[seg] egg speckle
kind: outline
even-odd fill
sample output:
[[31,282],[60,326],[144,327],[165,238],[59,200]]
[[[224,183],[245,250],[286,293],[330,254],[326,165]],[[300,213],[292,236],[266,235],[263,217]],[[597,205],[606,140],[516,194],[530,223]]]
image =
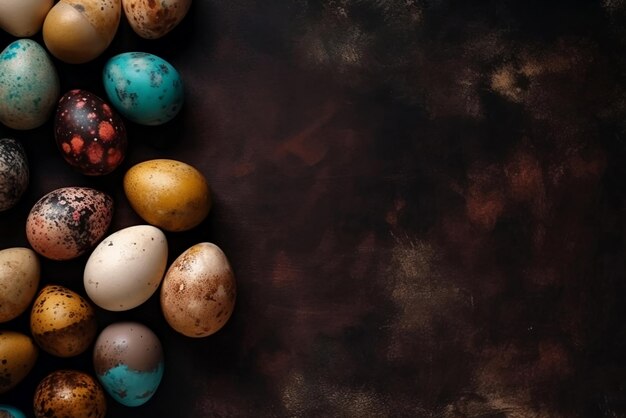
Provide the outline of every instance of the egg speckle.
[[46,376],[36,387],[33,405],[34,413],[37,418],[62,418],[66,417],[81,418],[104,418],[106,414],[106,400],[104,392],[96,380],[88,374],[77,370],[58,370]]
[[0,331],[0,393],[6,392],[14,387],[25,378],[34,366],[38,356],[38,352],[37,348],[30,337],[20,333],[11,331]]
[[45,351],[58,357],[71,357],[82,353],[89,347],[96,335],[97,327],[95,313],[89,302],[79,295],[71,290],[62,286],[54,285],[47,285],[39,293],[32,307],[30,322],[31,332],[38,345]]
[[122,2],[125,14],[133,30],[140,36],[147,39],[157,39],[167,34],[179,24],[186,15],[191,5],[191,0],[163,0],[158,2],[151,0],[122,0]]
[[67,187],[52,191],[40,199],[32,208],[27,218],[26,231],[27,238],[33,249],[43,256],[55,260],[66,260],[78,257],[94,246],[105,234],[110,224],[113,214],[113,201],[111,197],[104,193],[94,189],[82,187]]
[[14,139],[2,138],[0,141],[0,212],[7,210],[16,205],[29,185],[30,174],[27,157],[21,144]]
[[37,291],[40,278],[40,264],[35,252],[27,248],[16,247],[5,249],[0,251],[0,322],[5,322],[15,318],[27,310]]

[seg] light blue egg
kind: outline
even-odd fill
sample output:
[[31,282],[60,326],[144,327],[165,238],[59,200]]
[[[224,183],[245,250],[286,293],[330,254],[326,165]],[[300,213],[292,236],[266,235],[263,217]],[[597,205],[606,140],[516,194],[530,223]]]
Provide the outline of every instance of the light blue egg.
[[37,128],[47,121],[57,103],[60,92],[60,84],[56,69],[45,49],[36,42],[30,39],[19,39],[8,45],[0,54],[0,122],[11,128],[24,130]]
[[162,361],[155,370],[148,372],[137,371],[129,368],[127,365],[119,365],[108,370],[102,375],[97,375],[100,381],[107,392],[117,401],[125,406],[134,407],[142,405],[148,401],[156,391],[162,378],[164,370],[164,366]]
[[103,79],[104,87],[110,102],[121,114],[131,121],[144,125],[161,125],[173,119],[179,112],[183,104],[184,98],[183,83],[179,73],[170,63],[155,55],[142,52],[127,52],[112,57],[106,64],[103,71]]
[[25,414],[16,408],[6,405],[0,405],[0,415],[7,418],[26,418]]

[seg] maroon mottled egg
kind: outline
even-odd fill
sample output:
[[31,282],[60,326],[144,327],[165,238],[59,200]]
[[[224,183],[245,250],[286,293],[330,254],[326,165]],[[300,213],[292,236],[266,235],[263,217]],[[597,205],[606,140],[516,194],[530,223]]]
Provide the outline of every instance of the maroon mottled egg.
[[116,114],[112,108],[100,98],[92,93],[84,90],[74,89],[63,95],[58,104],[55,118],[54,129],[56,142],[65,160],[82,173],[88,175],[104,175],[111,172],[120,165],[125,156],[127,145],[127,138],[124,124],[120,116]]
[[34,250],[45,257],[56,260],[66,260],[78,257],[94,246],[105,234],[111,222],[113,214],[113,199],[106,194],[94,189],[83,187],[67,187],[52,191],[40,199],[32,208],[27,218],[26,229],[27,239]]

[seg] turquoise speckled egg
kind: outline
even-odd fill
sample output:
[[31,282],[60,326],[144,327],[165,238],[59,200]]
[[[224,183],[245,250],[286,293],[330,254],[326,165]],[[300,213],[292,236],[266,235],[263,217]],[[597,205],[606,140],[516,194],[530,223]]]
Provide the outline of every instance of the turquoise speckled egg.
[[112,57],[106,64],[103,71],[103,77],[104,87],[110,102],[123,116],[136,123],[144,125],[161,125],[173,119],[178,113],[182,107],[184,96],[182,80],[177,70],[169,63],[156,55],[140,52],[127,52]]
[[19,410],[17,408],[6,405],[0,405],[0,417],[13,418],[26,418],[26,416]]
[[8,45],[0,54],[0,122],[11,128],[21,130],[34,129],[45,123],[56,105],[60,91],[60,85],[57,72],[47,52],[35,41],[28,39],[19,39]]

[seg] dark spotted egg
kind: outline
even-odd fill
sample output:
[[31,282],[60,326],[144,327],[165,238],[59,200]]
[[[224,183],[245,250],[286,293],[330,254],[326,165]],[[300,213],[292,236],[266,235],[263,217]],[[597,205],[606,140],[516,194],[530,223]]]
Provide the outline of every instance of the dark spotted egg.
[[76,89],[68,92],[59,100],[55,118],[54,127],[55,138],[60,151],[65,160],[82,173],[88,175],[104,175],[111,172],[120,165],[125,156],[127,145],[127,137],[124,124],[120,116],[106,103],[98,96],[88,91]]
[[0,141],[0,212],[7,210],[14,206],[19,200],[27,188],[29,181],[29,169],[26,155],[23,148],[20,143],[13,139],[3,138]]
[[107,407],[105,393],[94,377],[81,371],[75,370],[57,370],[46,376],[36,387],[33,402],[33,410],[35,418],[50,417],[82,417],[105,418]]
[[57,260],[67,260],[78,257],[93,247],[105,234],[111,222],[113,214],[113,199],[106,194],[94,189],[83,187],[67,187],[55,190],[42,197],[32,208],[27,218],[26,229],[27,239],[34,250],[46,258]]

